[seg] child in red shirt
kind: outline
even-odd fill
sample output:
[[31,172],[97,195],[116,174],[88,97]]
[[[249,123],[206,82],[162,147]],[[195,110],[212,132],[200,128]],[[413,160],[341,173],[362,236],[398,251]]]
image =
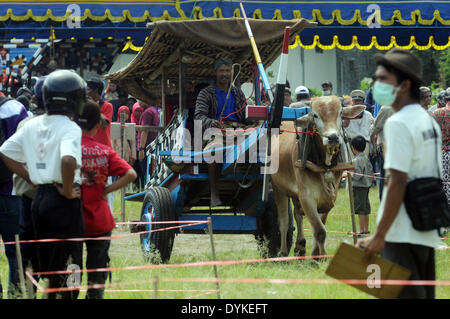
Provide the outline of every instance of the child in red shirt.
[[[109,237],[112,231],[115,227],[114,219],[106,199],[107,194],[124,187],[128,184],[136,179],[136,173],[127,162],[120,158],[118,154],[111,148],[94,140],[94,136],[100,127],[101,119],[100,111],[96,103],[90,100],[86,104],[84,108],[83,113],[77,121],[82,130],[82,169],[81,169],[83,181],[82,186],[82,200],[86,233],[86,237]],[[110,244],[110,240],[86,240],[87,256],[86,269],[104,268],[108,267],[109,259],[108,252]],[[99,284],[103,284],[106,282],[107,272],[88,272],[88,285]],[[102,299],[104,294],[104,288],[99,289],[87,289],[86,299]],[[107,180],[109,176],[120,176],[113,184],[106,186]]]

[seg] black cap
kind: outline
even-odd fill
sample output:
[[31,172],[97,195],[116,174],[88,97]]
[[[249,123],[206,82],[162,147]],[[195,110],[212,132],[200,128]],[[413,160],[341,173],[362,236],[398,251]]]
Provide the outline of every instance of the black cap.
[[104,84],[102,80],[99,78],[92,78],[87,81],[87,87],[88,87],[92,90],[96,90],[99,94],[100,96],[102,93],[104,88]]

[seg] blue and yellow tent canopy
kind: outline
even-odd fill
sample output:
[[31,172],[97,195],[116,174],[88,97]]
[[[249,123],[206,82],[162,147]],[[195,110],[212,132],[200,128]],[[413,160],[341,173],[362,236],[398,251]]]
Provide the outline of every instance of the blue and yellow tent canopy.
[[118,22],[130,21],[135,23],[158,20],[186,19],[191,17],[202,18],[216,18],[240,16],[239,3],[242,2],[250,16],[254,18],[271,19],[286,19],[303,18],[326,25],[337,23],[341,25],[348,25],[356,23],[364,25],[376,6],[380,9],[381,24],[385,26],[392,25],[397,21],[403,25],[431,25],[436,22],[446,25],[450,25],[450,0],[429,1],[417,0],[317,0],[261,0],[257,1],[249,0],[238,1],[186,0],[131,0],[127,1],[111,0],[90,0],[74,1],[52,0],[40,1],[26,0],[16,1],[0,0],[0,21],[10,20],[17,21],[22,21],[32,20],[38,22],[50,20],[60,22],[66,21],[74,9],[74,5],[78,6],[80,10],[79,14],[82,21],[86,20]]
[[[258,1],[244,0],[243,4],[249,17],[261,19],[289,20],[296,18],[303,18],[319,23],[316,28],[303,30],[291,47],[300,46],[309,49],[316,47],[327,50],[333,48],[348,49],[357,48],[362,50],[372,48],[387,49],[393,46],[408,48],[444,50],[450,46],[450,0],[425,1],[421,0],[305,0],[262,0]],[[29,0],[14,1],[0,0],[0,38],[25,38],[50,36],[50,26],[54,27],[57,38],[74,38],[87,39],[92,37],[103,38],[110,36],[133,40],[128,45],[128,49],[138,49],[150,32],[146,27],[147,22],[162,20],[177,20],[240,17],[239,1],[185,0],[131,0],[127,1],[109,0],[64,1],[60,0],[33,1]],[[79,17],[81,27],[71,27],[66,23],[71,15]]]

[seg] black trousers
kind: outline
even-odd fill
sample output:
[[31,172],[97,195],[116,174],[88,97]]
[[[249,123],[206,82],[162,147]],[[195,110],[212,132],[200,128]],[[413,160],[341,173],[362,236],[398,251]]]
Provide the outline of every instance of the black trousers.
[[[60,195],[56,187],[50,185],[39,185],[34,199],[32,204],[31,215],[34,231],[36,239],[58,239],[77,238],[84,237],[85,229],[81,201],[80,199],[74,199],[70,200]],[[41,272],[67,270],[69,265],[75,265],[81,269],[82,267],[82,241],[56,241],[58,242],[40,243],[36,244],[37,261],[35,271]],[[49,288],[60,288],[67,287],[69,276],[79,276],[78,283],[81,284],[81,273],[76,274],[61,274],[44,275],[40,277],[49,278]],[[47,298],[77,299],[79,292],[77,290],[49,293]]]
[[[31,214],[31,210],[32,204],[33,199],[25,195],[22,195],[22,212],[20,220],[20,232],[19,236],[21,241],[34,240],[36,239],[32,222]],[[30,267],[34,270],[38,267],[37,248],[35,243],[24,243],[20,245],[21,250],[23,267],[24,272],[26,272],[27,268]],[[39,276],[34,276],[35,281],[39,281]],[[33,285],[34,294],[37,288]],[[25,273],[23,278],[27,278]]]
[[[110,259],[108,254],[110,246],[110,240],[86,240],[85,242],[87,250],[86,265],[86,269],[107,268],[109,264]],[[109,272],[88,272],[87,274],[88,286],[96,284],[100,284],[101,285],[105,284]],[[88,288],[86,296],[86,299],[104,299],[104,288],[92,289],[94,288]],[[111,232],[102,235],[96,236],[90,236],[90,238],[103,237],[107,237],[111,236]]]
[[[403,243],[386,242],[383,250],[381,253],[381,257],[406,268],[411,271],[411,275],[410,280],[435,280],[435,256],[434,249],[426,246]],[[435,286],[404,286],[398,298],[401,299],[435,299]]]
[[138,158],[132,166],[134,170],[135,170],[137,174],[137,178],[134,182],[137,187],[140,191],[144,189],[145,188],[145,184],[147,171],[147,156],[145,156],[145,157],[141,162]]

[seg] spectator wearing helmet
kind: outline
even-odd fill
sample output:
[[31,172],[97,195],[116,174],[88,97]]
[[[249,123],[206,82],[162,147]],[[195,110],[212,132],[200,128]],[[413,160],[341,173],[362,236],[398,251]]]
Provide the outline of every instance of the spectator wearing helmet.
[[299,86],[295,89],[295,93],[297,102],[292,103],[288,106],[292,108],[297,108],[301,107],[310,106],[309,102],[311,99],[310,93],[308,88],[304,86]]
[[23,87],[19,89],[16,94],[16,98],[21,97],[19,96],[24,96],[28,98],[29,99],[31,99],[33,95],[33,92],[29,89],[27,87]]
[[32,104],[33,102],[36,106],[33,110],[33,114],[36,115],[40,115],[45,113],[44,101],[43,100],[42,90],[43,84],[47,76],[42,76],[37,80],[35,85],[34,88],[34,95],[32,99]]
[[25,95],[21,95],[16,98],[16,102],[17,101],[23,105],[27,111],[30,116],[32,115],[31,111],[30,110],[30,106],[31,102],[29,98]]
[[[31,213],[31,217],[35,232],[34,239],[63,238],[79,238],[84,236],[84,224],[81,206],[80,194],[81,140],[81,128],[71,120],[75,115],[80,115],[87,98],[86,83],[77,73],[67,70],[56,70],[47,76],[42,86],[43,98],[46,115],[34,117],[4,143],[0,148],[0,155],[10,169],[30,184],[37,186]],[[51,243],[42,243],[36,244],[36,250],[37,258],[32,265],[34,271],[41,272],[60,270],[65,270],[69,262],[82,267],[82,242],[63,241]],[[49,288],[58,288],[65,287],[69,275],[45,275],[49,280]],[[53,292],[47,295],[52,300],[58,296],[65,299],[78,297],[78,289],[73,291]],[[28,163],[26,168],[23,163]]]

